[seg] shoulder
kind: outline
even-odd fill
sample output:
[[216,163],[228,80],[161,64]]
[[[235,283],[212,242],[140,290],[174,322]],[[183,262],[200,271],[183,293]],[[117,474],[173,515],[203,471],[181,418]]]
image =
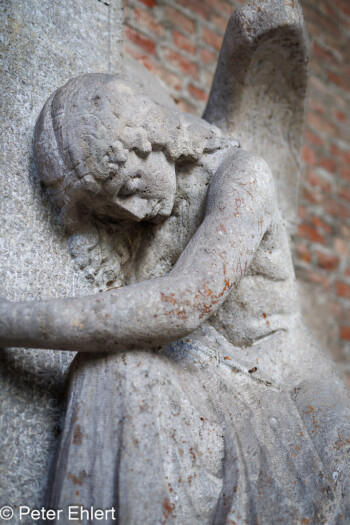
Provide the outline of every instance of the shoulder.
[[209,192],[209,200],[217,198],[220,194],[226,201],[239,194],[247,202],[254,202],[260,206],[264,203],[270,205],[271,201],[275,199],[275,193],[273,179],[271,172],[266,162],[260,157],[252,152],[246,151],[240,148],[235,148],[229,151],[218,168],[216,173],[212,180]]
[[232,179],[237,181],[246,179],[247,180],[254,180],[263,184],[272,184],[273,180],[271,171],[268,165],[264,159],[256,154],[240,148],[235,148],[230,151],[226,157],[221,167],[222,171],[227,171],[227,176],[231,175]]

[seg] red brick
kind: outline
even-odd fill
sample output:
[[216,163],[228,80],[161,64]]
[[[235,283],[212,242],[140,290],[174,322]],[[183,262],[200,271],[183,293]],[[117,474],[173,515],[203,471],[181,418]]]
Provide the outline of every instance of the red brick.
[[137,23],[141,26],[146,26],[149,30],[153,32],[159,36],[164,36],[164,28],[160,23],[156,21],[150,12],[143,9],[135,8],[133,12]]
[[343,297],[349,299],[350,299],[350,285],[346,283],[339,281],[338,280],[335,284],[336,288],[336,293],[339,297]]
[[350,16],[350,7],[347,1],[348,0],[332,0],[334,6],[342,11],[345,15]]
[[190,9],[191,11],[196,13],[206,20],[211,17],[212,13],[212,11],[209,5],[208,5],[204,2],[200,0],[191,0],[190,2],[187,0],[178,0],[175,2],[186,8]]
[[330,286],[330,282],[327,276],[322,275],[316,272],[310,271],[307,272],[307,277],[309,281],[319,284],[320,284],[326,288],[327,290]]
[[332,143],[331,146],[331,151],[332,155],[334,155],[340,157],[342,153],[340,149],[339,149],[337,145]]
[[322,228],[325,232],[330,233],[332,232],[332,227],[317,216],[313,216],[311,219],[312,222],[315,227],[317,227]]
[[318,44],[315,41],[313,44],[313,50],[314,56],[325,60],[331,62],[333,62],[334,61],[333,57],[330,52],[326,50]]
[[316,114],[309,112],[307,115],[307,123],[313,128],[324,133],[332,135],[337,135],[337,131],[335,126],[331,123],[327,121],[323,118]]
[[320,14],[314,10],[309,8],[306,3],[303,3],[303,10],[307,20],[316,22],[320,32],[322,29],[332,34],[337,37],[341,36],[341,32],[338,24],[336,20],[332,20],[330,17]]
[[139,34],[138,32],[131,28],[127,26],[125,26],[125,37],[129,40],[148,53],[154,55],[155,53],[155,42],[148,38]]
[[324,65],[326,65],[324,60],[322,61],[318,58],[313,55],[311,57],[310,63],[312,74],[318,76],[323,77],[324,71]]
[[340,122],[343,123],[347,121],[347,116],[344,112],[338,111],[336,111],[335,114],[336,119]]
[[310,131],[308,130],[306,130],[305,135],[306,140],[310,143],[314,145],[316,145],[323,146],[325,142],[322,138],[316,135]]
[[325,192],[330,193],[331,189],[331,186],[329,182],[325,180],[313,171],[312,170],[308,170],[307,175],[307,179],[312,185],[317,187],[321,189],[321,190]]
[[342,219],[345,219],[350,217],[350,209],[349,205],[345,205],[341,204],[338,202],[338,211],[337,216]]
[[189,38],[185,36],[181,33],[177,31],[173,31],[173,37],[175,45],[180,48],[188,52],[188,53],[195,54],[197,49],[197,47]]
[[180,91],[182,87],[182,82],[181,78],[173,73],[170,72],[164,68],[158,68],[157,72],[157,76],[162,79],[165,83],[177,91]]
[[346,63],[343,63],[340,68],[340,72],[346,81],[347,79],[348,81],[350,74],[350,65]]
[[339,330],[340,338],[345,340],[349,340],[350,342],[350,326],[340,326]]
[[323,94],[326,95],[332,96],[332,92],[330,88],[328,85],[318,78],[311,74],[310,79],[310,86],[318,92]]
[[217,15],[215,15],[211,17],[211,19],[212,23],[218,28],[220,32],[224,33],[226,29],[228,22],[229,19],[227,18],[222,18],[224,17]]
[[345,274],[346,276],[350,276],[350,267],[345,270]]
[[[211,6],[219,13],[223,15],[227,15],[228,17],[232,14],[233,10],[233,8],[230,1],[227,2],[223,0],[207,0],[207,3]],[[245,3],[241,1],[237,3]]]
[[319,188],[314,189],[310,190],[308,188],[304,187],[302,189],[302,198],[309,202],[310,203],[315,204],[319,204],[323,201],[323,197],[322,193]]
[[220,50],[222,41],[222,36],[221,36],[216,33],[205,27],[203,27],[202,30],[202,37],[205,42],[214,48],[218,50]]
[[173,73],[169,72],[166,68],[163,68],[156,63],[148,56],[135,49],[125,45],[125,53],[131,56],[143,64],[147,69],[160,78],[168,85],[178,91],[182,88],[182,82],[181,78]]
[[333,144],[331,144],[331,153],[336,156],[340,158],[343,162],[349,165],[350,165],[350,153],[347,151],[340,149],[337,145]]
[[308,109],[316,113],[318,113],[321,115],[325,114],[324,113],[324,104],[318,100],[310,96],[308,100]]
[[192,84],[189,84],[188,86],[188,90],[189,92],[194,98],[206,101],[208,100],[208,94],[204,91],[203,90],[198,88]]
[[183,100],[179,100],[177,104],[178,104],[178,108],[182,111],[194,114],[198,113],[197,112],[195,107],[187,102]]
[[181,28],[181,30],[185,31],[192,34],[195,33],[195,24],[194,19],[182,13],[170,6],[165,6],[164,11],[165,16],[167,20],[171,21],[175,28],[176,27]]
[[336,200],[332,199],[327,199],[324,203],[324,207],[328,214],[334,217],[336,217],[338,214],[338,204]]
[[350,167],[342,166],[340,168],[340,176],[345,179],[345,180],[350,181]]
[[333,314],[340,318],[342,315],[342,308],[340,304],[339,303],[331,302],[329,303],[328,304],[330,309],[332,313]]
[[299,206],[298,211],[298,216],[300,219],[304,219],[306,218],[308,214],[307,209],[303,206]]
[[317,262],[318,266],[325,270],[329,271],[333,271],[337,269],[339,265],[339,258],[335,256],[330,255],[317,251],[316,254]]
[[330,17],[330,18],[335,19],[338,17],[338,14],[336,10],[329,5],[324,3],[323,2],[320,6],[321,9],[323,13]]
[[333,101],[336,107],[343,109],[347,109],[348,104],[343,97],[341,97],[337,94],[335,94],[334,97]]
[[341,188],[339,191],[339,196],[345,200],[346,200],[350,201],[350,189],[345,188]]
[[152,8],[156,6],[156,1],[154,0],[139,0],[148,7]]
[[307,239],[311,241],[317,243],[324,244],[326,243],[325,239],[315,228],[310,225],[306,224],[300,224],[298,228],[298,236],[302,238]]
[[329,80],[333,83],[346,90],[346,91],[350,91],[350,85],[348,80],[342,76],[334,73],[335,72],[328,72],[327,76]]
[[149,61],[149,57],[143,53],[140,49],[132,47],[128,46],[130,45],[125,44],[124,46],[124,50],[125,54],[132,56],[135,59],[140,62],[148,69],[153,72],[153,71],[152,67],[148,67],[147,62]]
[[216,62],[217,60],[218,54],[205,49],[201,51],[201,61],[207,64],[212,64]]
[[346,164],[350,165],[350,152],[344,151],[342,153],[342,159]]
[[308,165],[310,165],[315,166],[317,163],[317,156],[313,149],[307,146],[304,146],[302,149],[302,158],[304,162]]
[[348,252],[348,244],[345,240],[338,237],[335,237],[333,243],[335,252],[342,256],[347,256]]
[[171,49],[167,48],[165,51],[165,59],[174,64],[177,69],[181,69],[182,72],[187,74],[197,79],[199,75],[198,69],[198,65],[176,52]]
[[344,218],[350,217],[350,211],[349,206],[345,205],[343,205],[339,202],[333,199],[326,199],[324,203],[324,207],[329,214],[335,217]]
[[[345,307],[343,307],[342,309],[341,307],[341,311],[338,316],[338,317],[341,321],[341,324],[349,325],[350,323],[350,309]],[[337,298],[338,300],[340,299],[338,298]]]
[[334,161],[331,159],[324,157],[322,157],[320,161],[320,164],[323,168],[332,173],[334,173],[336,169],[336,165]]
[[296,246],[296,250],[298,258],[304,262],[309,263],[311,262],[311,257],[312,259],[311,253],[306,246],[300,243],[297,243]]
[[343,238],[348,239],[350,240],[350,225],[348,226],[344,224],[341,224],[340,227],[340,234]]

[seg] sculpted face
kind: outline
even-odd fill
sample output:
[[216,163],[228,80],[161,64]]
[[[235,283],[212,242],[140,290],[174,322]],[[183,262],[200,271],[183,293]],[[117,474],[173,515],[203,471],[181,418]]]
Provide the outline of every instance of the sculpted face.
[[119,168],[118,173],[104,183],[104,195],[106,199],[103,214],[116,219],[127,219],[137,221],[147,220],[153,222],[160,222],[170,216],[174,203],[176,185],[175,164],[169,161],[163,151],[153,151],[147,154],[137,150],[131,150],[128,154],[125,164]]
[[50,193],[59,215],[60,222],[73,230],[79,222],[90,215],[105,221],[123,220],[160,222],[170,216],[174,203],[176,188],[175,164],[179,159],[197,163],[203,153],[215,151],[221,147],[222,140],[220,131],[199,118],[156,103],[129,83],[116,75],[100,74],[86,74],[71,80],[48,99],[36,124],[34,145],[36,165],[39,177]]

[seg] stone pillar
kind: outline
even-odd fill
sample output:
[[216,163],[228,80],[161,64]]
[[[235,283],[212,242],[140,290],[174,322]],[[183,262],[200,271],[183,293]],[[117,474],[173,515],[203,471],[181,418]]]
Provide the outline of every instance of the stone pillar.
[[[85,277],[75,270],[67,249],[67,238],[55,221],[50,204],[35,176],[32,152],[32,139],[35,122],[44,103],[50,94],[72,77],[87,72],[118,72],[121,64],[122,9],[120,0],[76,0],[69,2],[62,0],[4,0],[1,4],[3,67],[0,83],[2,104],[1,111],[1,192],[0,196],[2,228],[0,279],[2,288],[0,294],[12,300],[60,297],[89,293],[92,289]],[[43,502],[48,468],[59,433],[64,403],[64,387],[67,369],[73,357],[71,353],[9,349],[0,351],[0,422],[1,438],[0,477],[0,505],[39,507]],[[10,523],[20,523],[15,509],[15,517]]]

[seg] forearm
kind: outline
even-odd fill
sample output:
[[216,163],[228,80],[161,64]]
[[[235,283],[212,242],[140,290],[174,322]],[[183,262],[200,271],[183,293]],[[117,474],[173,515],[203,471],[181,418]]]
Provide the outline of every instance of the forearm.
[[90,296],[67,299],[19,303],[9,303],[1,306],[1,345],[7,347],[45,348],[91,352],[99,352],[156,347],[177,339],[194,330],[200,321],[201,311],[197,307],[199,285],[183,277],[167,277],[148,281],[124,288]]

